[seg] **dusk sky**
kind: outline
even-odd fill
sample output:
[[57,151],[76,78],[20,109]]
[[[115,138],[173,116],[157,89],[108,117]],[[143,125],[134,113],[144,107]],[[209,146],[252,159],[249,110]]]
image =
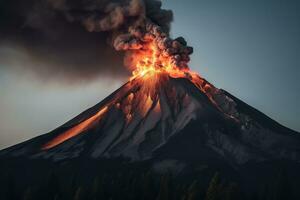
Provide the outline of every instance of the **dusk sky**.
[[[218,0],[163,0],[163,8],[174,10],[174,19],[171,32],[173,37],[183,36],[194,49],[190,66],[193,70],[198,72],[216,87],[224,89],[243,101],[264,113],[281,124],[299,132],[300,128],[300,86],[299,82],[300,72],[300,2],[296,0],[292,1],[272,0],[230,0],[226,1]],[[17,48],[10,44],[0,43],[0,149],[4,148],[50,131],[61,125],[81,112],[97,103],[120,86],[128,79],[124,76],[106,74],[88,81],[88,77],[77,80],[64,79],[68,72],[60,71],[56,73],[45,71],[42,79],[38,73],[33,73],[29,66],[40,64],[27,55],[26,49]]]

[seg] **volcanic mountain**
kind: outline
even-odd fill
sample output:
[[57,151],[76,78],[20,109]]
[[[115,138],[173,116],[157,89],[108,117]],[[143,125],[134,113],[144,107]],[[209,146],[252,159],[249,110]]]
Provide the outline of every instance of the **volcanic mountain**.
[[[27,187],[27,181],[42,183],[46,174],[55,169],[62,179],[71,176],[70,173],[78,173],[85,179],[93,177],[100,171],[108,176],[107,173],[118,174],[125,174],[128,166],[144,163],[142,169],[153,170],[157,173],[163,173],[170,172],[182,180],[190,180],[201,175],[201,181],[206,184],[211,176],[217,171],[222,173],[224,177],[239,183],[243,191],[249,195],[259,193],[261,187],[272,182],[272,178],[282,169],[288,174],[292,187],[295,192],[300,179],[300,134],[282,126],[265,115],[223,90],[218,89],[195,73],[181,71],[172,73],[150,70],[133,78],[101,102],[51,132],[3,150],[0,152],[1,170],[3,177],[9,171],[13,174],[20,187]],[[127,167],[122,167],[125,162]],[[117,177],[118,181],[123,178]]]
[[[193,200],[197,199],[216,200],[259,200],[300,199],[300,134],[282,126],[265,115],[223,90],[215,87],[196,73],[191,71],[188,64],[193,48],[189,46],[183,37],[172,39],[170,35],[171,22],[173,18],[172,11],[163,9],[161,1],[157,0],[71,1],[49,1],[35,1],[27,16],[20,6],[12,6],[25,22],[19,26],[22,30],[16,29],[18,33],[26,35],[40,26],[39,33],[30,35],[30,41],[24,43],[34,46],[44,42],[35,42],[39,35],[59,35],[66,32],[67,37],[74,40],[71,45],[78,56],[77,60],[81,63],[89,63],[85,58],[89,51],[75,51],[75,47],[80,48],[75,38],[65,30],[64,18],[67,24],[83,26],[88,32],[94,32],[95,37],[101,37],[124,56],[124,65],[133,73],[129,81],[102,101],[51,132],[0,151],[0,200],[30,199],[36,200],[117,200]],[[102,56],[99,60],[99,68],[103,67]],[[29,32],[23,30],[32,22]],[[56,27],[63,27],[56,34]],[[51,30],[51,34],[45,34],[45,30]],[[42,52],[50,52],[46,47]],[[53,38],[46,43],[52,44]],[[29,2],[25,7],[31,7]],[[52,58],[56,56],[46,56]]]
[[138,77],[128,82],[109,96],[99,103],[53,131],[46,134],[1,151],[1,156],[26,157],[32,159],[49,159],[55,161],[60,161],[78,157],[102,158],[125,157],[133,161],[151,159],[163,155],[172,158],[192,159],[217,158],[233,166],[237,166],[250,162],[258,162],[271,160],[285,159],[300,163],[300,135],[295,132],[280,125],[263,114],[239,100],[224,90],[218,89],[201,77],[196,75],[192,77],[188,74],[183,77],[172,77],[167,74],[157,74],[142,78]]

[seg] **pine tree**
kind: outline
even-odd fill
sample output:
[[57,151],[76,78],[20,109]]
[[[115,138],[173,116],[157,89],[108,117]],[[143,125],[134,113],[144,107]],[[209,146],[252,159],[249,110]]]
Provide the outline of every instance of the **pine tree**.
[[6,178],[7,179],[6,184],[6,188],[4,188],[5,193],[4,194],[4,199],[9,200],[15,200],[17,199],[16,194],[17,193],[16,188],[15,181],[13,176],[10,175],[12,174],[8,174]]
[[263,185],[262,189],[259,195],[259,200],[271,200],[269,189],[268,185]]
[[28,187],[25,191],[23,195],[23,200],[33,200],[34,199],[33,195],[33,191],[32,187]]
[[197,197],[199,190],[197,181],[194,181],[190,186],[188,189],[187,200],[196,200],[197,198]]
[[208,188],[207,191],[205,200],[217,200],[219,195],[220,189],[220,187],[219,182],[220,182],[219,178],[219,174],[217,171],[211,180]]
[[227,186],[224,190],[224,194],[222,192],[223,197],[224,196],[224,200],[238,200],[239,198],[239,189],[237,184],[235,183],[230,183],[229,186]]
[[63,188],[62,199],[67,200],[73,200],[73,198],[75,194],[77,188],[76,184],[77,186],[77,178],[76,174],[72,174],[74,175],[71,175],[70,179],[67,183],[67,184],[63,185],[66,187]]
[[82,187],[78,187],[74,195],[74,200],[84,200],[84,191]]
[[59,182],[58,177],[53,173],[55,172],[51,172],[47,181],[47,185],[45,189],[46,191],[47,192],[43,195],[45,195],[45,199],[54,200],[60,199],[59,198],[61,194],[61,192],[59,186]]
[[290,183],[289,183],[287,175],[285,170],[281,168],[276,177],[275,181],[273,182],[272,191],[272,200],[279,200],[292,199],[292,195]]
[[166,174],[161,177],[160,186],[159,194],[158,195],[157,200],[166,200],[170,199],[170,190],[169,186],[170,182],[170,174],[168,173]]
[[187,200],[188,196],[188,188],[187,186],[183,184],[179,184],[176,189],[177,194],[176,194],[179,200]]
[[153,178],[153,173],[150,171],[149,171],[145,174],[144,174],[142,182],[143,186],[142,184],[142,199],[145,200],[150,200],[154,199],[155,193],[155,188]]
[[94,180],[92,188],[92,196],[93,196],[95,200],[102,199],[104,198],[103,185],[103,177],[97,176]]

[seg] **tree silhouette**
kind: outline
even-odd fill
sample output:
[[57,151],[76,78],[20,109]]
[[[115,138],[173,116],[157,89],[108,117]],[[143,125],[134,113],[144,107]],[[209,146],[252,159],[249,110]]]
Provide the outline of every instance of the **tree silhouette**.
[[104,197],[103,179],[103,176],[97,176],[94,180],[92,187],[92,193],[93,199],[103,199]]
[[167,174],[162,175],[160,183],[160,188],[159,193],[157,199],[158,200],[166,200],[170,199],[170,173],[165,173]]
[[284,169],[280,169],[271,187],[272,192],[271,197],[272,200],[279,200],[292,199],[293,194],[292,193],[290,184],[285,170]]
[[6,179],[6,183],[2,189],[0,189],[4,191],[5,192],[1,195],[3,195],[5,200],[16,200],[17,198],[17,194],[15,181],[14,177],[10,174],[9,174],[4,178]]
[[77,188],[75,193],[74,196],[74,200],[84,200],[85,199],[84,195],[84,191],[83,186],[82,188],[81,186]]
[[196,181],[194,181],[190,186],[188,189],[187,200],[196,200],[199,192],[198,182]]
[[153,173],[150,171],[148,171],[148,172],[144,174],[142,178],[143,180],[142,179],[143,184],[142,189],[142,199],[145,200],[150,200],[154,199],[155,189],[155,187],[153,177]]
[[224,190],[224,192],[220,194],[222,195],[224,200],[236,200],[240,199],[239,192],[239,188],[237,184],[235,183],[230,183]]
[[23,200],[33,200],[34,198],[33,193],[34,195],[34,191],[33,188],[29,186],[24,192],[23,196]]
[[217,200],[219,195],[220,190],[220,186],[219,184],[220,180],[219,178],[219,174],[217,171],[211,180],[208,188],[207,191],[205,200]]

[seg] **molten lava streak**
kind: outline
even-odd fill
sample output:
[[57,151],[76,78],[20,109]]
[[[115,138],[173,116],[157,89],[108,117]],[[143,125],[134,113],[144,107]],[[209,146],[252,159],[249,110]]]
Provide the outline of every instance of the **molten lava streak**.
[[56,137],[52,140],[44,145],[42,149],[45,150],[52,148],[75,136],[81,133],[89,128],[92,123],[101,118],[102,115],[107,111],[107,107],[104,107],[97,113],[91,117],[76,125],[70,129]]

